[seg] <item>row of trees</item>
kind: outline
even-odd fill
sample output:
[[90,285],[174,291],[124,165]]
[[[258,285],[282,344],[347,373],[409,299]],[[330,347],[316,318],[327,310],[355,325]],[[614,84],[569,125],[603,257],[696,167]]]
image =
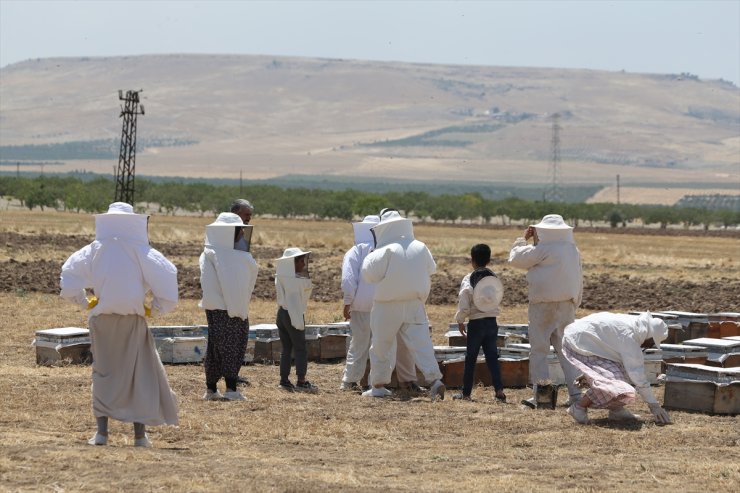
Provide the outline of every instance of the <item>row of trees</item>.
[[[279,217],[305,217],[346,219],[376,213],[384,207],[392,207],[419,218],[445,222],[482,220],[486,223],[508,224],[512,221],[534,221],[549,213],[556,212],[576,223],[585,222],[592,225],[596,222],[608,221],[614,228],[638,220],[645,224],[659,224],[663,228],[671,224],[731,227],[740,225],[740,209],[713,210],[698,208],[578,203],[574,204],[528,201],[516,198],[489,200],[476,193],[456,195],[432,195],[425,192],[398,192],[376,193],[351,190],[321,190],[301,188],[283,188],[272,185],[250,185],[244,187],[203,183],[154,182],[143,179],[136,179],[137,206],[141,208],[155,206],[163,213],[172,214],[179,210],[211,216],[227,209],[234,199],[240,197],[247,198],[257,206],[256,214],[267,214]],[[99,212],[105,210],[114,197],[115,183],[110,179],[99,177],[86,182],[77,177],[44,176],[32,178],[0,176],[0,195],[15,198],[28,208],[51,208],[83,212]]]

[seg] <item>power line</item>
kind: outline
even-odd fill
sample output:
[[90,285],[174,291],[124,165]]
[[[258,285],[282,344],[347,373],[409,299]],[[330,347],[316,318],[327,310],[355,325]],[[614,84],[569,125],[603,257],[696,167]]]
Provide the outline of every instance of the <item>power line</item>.
[[549,168],[549,185],[544,196],[545,200],[551,202],[562,202],[563,199],[559,184],[560,150],[560,138],[559,133],[561,128],[559,124],[560,114],[555,112],[552,116],[551,158]]

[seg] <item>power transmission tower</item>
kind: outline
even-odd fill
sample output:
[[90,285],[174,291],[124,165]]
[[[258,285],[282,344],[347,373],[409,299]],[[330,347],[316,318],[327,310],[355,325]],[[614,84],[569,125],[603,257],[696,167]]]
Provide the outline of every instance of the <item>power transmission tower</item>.
[[562,202],[563,200],[561,191],[559,187],[560,146],[560,141],[559,132],[561,128],[559,124],[560,113],[556,113],[551,116],[553,121],[552,128],[551,150],[552,152],[549,170],[549,185],[545,193],[545,201],[554,202]]
[[137,115],[144,115],[144,106],[139,104],[139,91],[127,91],[125,95],[119,89],[119,100],[124,101],[120,115],[123,119],[122,134],[120,144],[119,161],[115,176],[116,182],[116,187],[114,201],[125,202],[134,205],[135,179],[135,163],[136,143]]

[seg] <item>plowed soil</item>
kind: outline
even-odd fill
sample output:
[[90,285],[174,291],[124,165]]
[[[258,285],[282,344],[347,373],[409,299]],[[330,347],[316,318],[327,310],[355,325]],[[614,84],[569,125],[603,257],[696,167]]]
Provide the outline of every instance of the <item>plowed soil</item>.
[[[693,279],[643,279],[634,275],[589,274],[589,265],[584,265],[584,295],[581,307],[590,310],[674,310],[706,313],[734,310],[740,299],[740,281],[704,271],[697,272]],[[29,235],[6,232],[0,234],[0,244],[10,251],[22,251],[33,259],[33,252],[54,251],[60,252],[59,259],[52,259],[20,261],[11,259],[0,263],[0,292],[32,292],[54,294],[59,293],[59,275],[66,256],[92,241],[92,236],[47,234]],[[314,285],[312,300],[328,302],[340,301],[341,258],[344,251],[329,248],[319,249],[313,248],[310,267]],[[197,299],[201,297],[199,278],[198,258],[202,250],[202,243],[194,242],[152,245],[177,264],[181,299]],[[468,265],[468,259],[462,256],[441,256],[436,258],[442,266],[433,277],[429,303],[435,305],[456,304],[460,277],[449,271],[450,267]],[[255,246],[252,253],[261,267],[253,297],[260,299],[274,299],[274,266],[271,260],[281,255],[281,249]],[[492,267],[498,272],[506,290],[503,305],[527,304],[527,288],[524,273],[500,264]]]

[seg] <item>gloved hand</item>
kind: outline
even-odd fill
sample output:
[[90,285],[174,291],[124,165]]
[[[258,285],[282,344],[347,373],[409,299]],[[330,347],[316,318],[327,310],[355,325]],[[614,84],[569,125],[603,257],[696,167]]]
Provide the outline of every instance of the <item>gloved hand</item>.
[[98,298],[94,295],[88,298],[87,299],[87,309],[90,310],[94,308],[98,303]]
[[146,304],[144,305],[145,317],[151,317],[152,313],[152,309],[149,305],[148,307]]
[[651,412],[654,416],[657,423],[664,424],[670,424],[671,422],[670,418],[667,412],[661,407],[659,403],[652,403],[648,405]]

